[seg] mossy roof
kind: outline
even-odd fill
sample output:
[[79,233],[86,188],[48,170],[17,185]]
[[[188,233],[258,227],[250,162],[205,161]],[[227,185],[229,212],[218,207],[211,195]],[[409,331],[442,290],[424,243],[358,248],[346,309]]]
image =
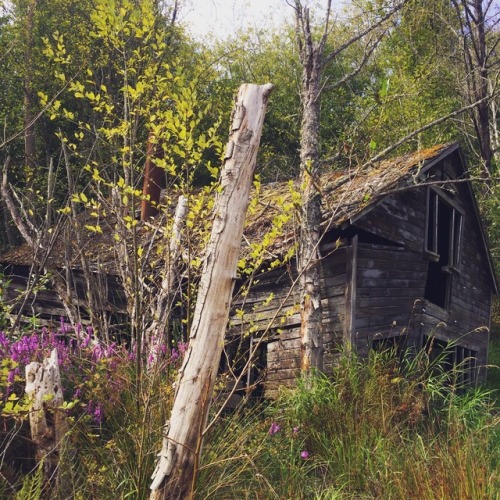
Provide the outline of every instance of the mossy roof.
[[[379,162],[367,168],[338,171],[333,170],[324,174],[314,183],[321,195],[324,224],[330,228],[339,228],[363,211],[376,204],[383,197],[397,189],[412,184],[418,184],[418,174],[429,163],[452,150],[456,149],[456,145],[439,145]],[[69,259],[72,268],[80,268],[81,252],[87,256],[94,269],[116,274],[116,251],[112,239],[117,218],[109,217],[98,222],[103,233],[87,231],[79,243],[74,236],[68,239],[62,233],[50,250],[49,263],[62,268]],[[272,183],[261,186],[257,193],[254,189],[252,197],[258,196],[258,200],[253,209],[248,215],[244,234],[243,251],[252,242],[259,241],[271,227],[274,219],[282,213],[284,206],[293,202],[294,196],[300,189],[300,181]],[[31,265],[34,259],[33,251],[26,243],[7,252],[0,256],[0,264]],[[290,246],[293,236],[293,223],[291,220],[275,241],[272,247],[278,250]],[[153,234],[150,227],[140,223],[136,227],[138,240],[143,242]],[[84,213],[79,215],[80,227],[96,224],[95,219]]]

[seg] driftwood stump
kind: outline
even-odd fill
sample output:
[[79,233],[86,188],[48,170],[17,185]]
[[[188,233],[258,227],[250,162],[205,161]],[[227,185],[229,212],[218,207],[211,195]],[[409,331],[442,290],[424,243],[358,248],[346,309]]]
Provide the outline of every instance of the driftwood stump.
[[62,443],[68,429],[66,415],[60,408],[63,403],[63,396],[58,361],[57,350],[53,349],[49,358],[45,358],[43,363],[33,362],[26,366],[26,393],[32,397],[32,405],[29,417],[32,439],[36,446],[36,460],[38,464],[43,461],[45,492],[60,486],[58,466],[62,450]]

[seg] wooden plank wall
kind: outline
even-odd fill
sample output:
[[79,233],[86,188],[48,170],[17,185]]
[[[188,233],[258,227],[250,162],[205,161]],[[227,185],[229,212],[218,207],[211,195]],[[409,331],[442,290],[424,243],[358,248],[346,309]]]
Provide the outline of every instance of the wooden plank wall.
[[[424,295],[429,257],[425,251],[426,187],[392,195],[355,223],[357,227],[404,245],[405,251],[377,248],[364,244],[360,244],[358,259],[357,301],[355,322],[357,345],[361,352],[365,352],[375,334],[391,335],[405,327],[411,317],[415,330],[420,324],[420,331],[412,331],[413,336],[434,335],[444,341],[454,340],[464,347],[479,352],[478,365],[485,365],[487,357],[488,331],[484,327],[489,327],[491,298],[491,282],[485,253],[469,189],[465,183],[455,185],[456,193],[453,197],[453,202],[464,214],[464,227],[461,251],[461,262],[457,273],[453,273],[449,308],[442,308],[424,299]],[[450,161],[443,166],[453,177],[461,173]],[[392,327],[392,321],[396,321],[396,331]],[[479,378],[485,376],[482,371]]]
[[[10,283],[5,289],[4,303],[13,306],[11,316],[17,316],[23,306],[24,321],[36,316],[40,325],[58,325],[61,317],[66,317],[67,313],[58,295],[51,287],[49,282],[43,286],[39,285],[29,295],[25,302],[24,299],[30,272],[29,266],[5,266],[5,277]],[[123,290],[115,276],[108,275],[99,281],[107,298],[102,297],[103,306],[104,310],[110,313],[124,313],[126,309],[126,300]],[[72,270],[72,284],[73,302],[79,309],[80,319],[85,324],[89,321],[88,306],[86,299],[86,286],[83,274],[77,270]]]
[[366,243],[359,243],[358,249],[357,291],[354,323],[356,348],[360,355],[366,355],[371,348],[374,339],[406,335],[408,345],[418,344],[418,338],[420,334],[420,323],[427,268],[427,258],[421,253],[409,252],[402,248]]
[[486,263],[486,259],[482,248],[480,231],[477,225],[477,221],[472,212],[472,207],[468,197],[463,195],[459,197],[461,208],[465,210],[463,239],[461,249],[461,262],[457,271],[452,276],[451,292],[449,310],[443,309],[430,303],[426,304],[425,311],[422,318],[423,326],[422,330],[426,335],[433,334],[441,340],[450,341],[455,341],[460,345],[478,353],[477,361],[478,371],[476,375],[477,381],[485,378],[486,372],[483,368],[487,363],[491,301],[491,279]]
[[[257,284],[253,285],[245,299],[237,297],[233,305],[233,312],[228,333],[229,337],[236,335],[244,335],[250,332],[255,336],[267,335],[267,367],[265,397],[275,397],[279,386],[293,386],[300,369],[300,298],[297,284],[291,291],[292,284],[298,274],[294,266],[288,269],[281,268],[259,275]],[[342,338],[345,315],[346,247],[343,246],[334,250],[325,250],[322,262],[323,312],[323,333],[325,352],[325,371],[331,370]],[[245,311],[243,316],[236,314],[237,309]]]

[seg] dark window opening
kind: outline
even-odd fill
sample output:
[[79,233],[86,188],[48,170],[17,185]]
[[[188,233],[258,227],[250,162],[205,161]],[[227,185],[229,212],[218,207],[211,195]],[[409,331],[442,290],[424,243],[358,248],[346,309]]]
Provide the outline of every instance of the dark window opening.
[[76,297],[79,299],[86,300],[87,298],[87,290],[86,285],[82,282],[77,282],[75,283],[75,287]]
[[31,270],[30,266],[17,265],[13,264],[7,264],[4,268],[4,274],[6,278],[11,277],[29,278]]
[[467,348],[463,346],[441,340],[431,336],[424,336],[424,348],[428,355],[431,368],[439,369],[445,372],[449,372],[453,374],[451,382],[460,387],[464,387],[472,385],[476,379],[477,357],[477,351]]
[[425,248],[430,257],[425,290],[425,298],[431,302],[443,308],[448,308],[452,279],[452,271],[456,271],[460,262],[460,249],[462,236],[463,216],[457,209],[434,190],[429,189],[428,194]]
[[237,386],[234,395],[228,406],[233,408],[244,398],[255,400],[262,398],[264,394],[264,386],[267,363],[267,342],[258,337],[255,337],[251,336],[240,336],[232,338],[227,341],[222,355],[219,369],[219,373],[225,377],[226,381],[226,387],[225,392],[231,392],[236,382]]

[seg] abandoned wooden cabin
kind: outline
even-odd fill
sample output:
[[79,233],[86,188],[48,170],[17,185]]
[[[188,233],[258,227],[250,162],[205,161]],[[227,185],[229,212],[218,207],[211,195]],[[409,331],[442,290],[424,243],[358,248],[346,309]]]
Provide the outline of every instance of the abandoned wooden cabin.
[[[464,161],[458,144],[436,147],[382,162],[366,170],[325,174],[320,181],[324,219],[321,252],[324,355],[326,372],[330,369],[342,345],[350,345],[361,354],[390,345],[419,349],[432,337],[434,350],[442,350],[452,340],[448,363],[465,363],[464,380],[472,382],[484,379],[489,337],[491,296],[498,291],[493,267],[479,213]],[[249,387],[260,381],[259,388],[268,397],[275,396],[279,385],[294,385],[300,364],[300,327],[299,290],[293,285],[297,274],[293,257],[286,264],[272,268],[265,264],[255,275],[254,284],[244,296],[235,292],[232,316],[228,328],[226,360],[237,347],[256,356],[254,367],[245,377],[245,385]],[[282,211],[284,199],[291,196],[289,183],[275,183],[262,187],[258,202],[259,210],[248,219],[243,246],[262,237],[272,224],[272,219]],[[103,307],[112,316],[125,314],[125,300],[118,275],[113,270],[112,259],[106,235],[92,234],[93,253],[101,255],[101,262],[93,271],[104,281],[106,293],[102,299]],[[33,254],[20,247],[0,256],[4,274],[11,282],[6,294],[13,300],[16,294],[27,287]],[[24,307],[26,314],[36,314],[46,321],[66,314],[56,293],[46,287],[17,307]],[[270,249],[274,256],[288,253],[295,243],[295,231],[291,221]],[[82,273],[76,265],[72,270],[78,299],[84,309],[85,292]]]
[[[493,267],[478,209],[459,147],[454,145],[437,147],[383,162],[363,172],[335,173],[321,177],[321,187],[325,229],[321,246],[323,335],[325,371],[331,368],[341,345],[350,345],[363,356],[370,350],[391,346],[419,349],[432,337],[434,353],[453,343],[447,361],[450,365],[463,363],[465,382],[481,381],[485,375],[489,336],[491,297],[498,289]],[[233,317],[229,330],[232,335],[248,334],[248,344],[258,346],[256,356],[258,368],[265,368],[265,394],[274,396],[279,386],[294,384],[300,365],[300,317],[298,289],[290,289],[297,275],[292,261],[290,265],[263,272],[245,297],[237,300],[232,307],[241,311]],[[266,221],[281,210],[276,201],[286,188],[272,185],[261,197]],[[264,223],[258,217],[253,224],[258,227]],[[247,232],[257,231],[250,222]],[[258,342],[264,331],[266,338]]]

